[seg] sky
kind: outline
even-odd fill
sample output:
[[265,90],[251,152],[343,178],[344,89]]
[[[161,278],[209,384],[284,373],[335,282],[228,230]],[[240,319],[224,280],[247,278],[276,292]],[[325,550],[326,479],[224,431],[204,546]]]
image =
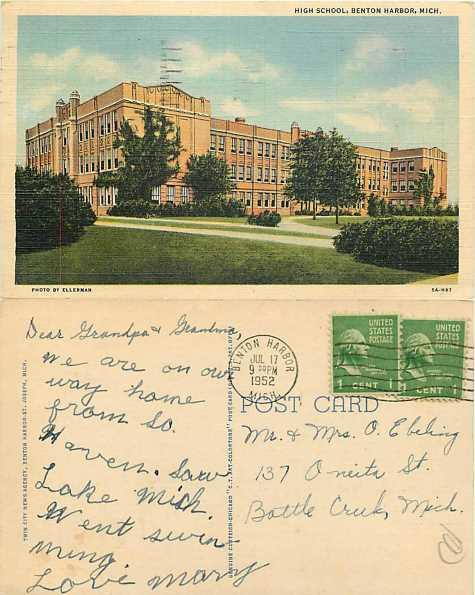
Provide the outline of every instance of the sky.
[[71,90],[77,89],[85,100],[123,81],[133,80],[146,85],[162,83],[164,58],[178,58],[180,62],[167,62],[169,66],[183,71],[169,76],[190,95],[207,97],[211,102],[213,116],[226,118],[245,117],[247,122],[288,131],[293,120],[308,130],[336,128],[355,144],[379,148],[437,146],[448,153],[450,203],[458,200],[458,34],[456,17],[169,17],[33,16],[19,18],[18,43],[18,130],[17,161],[24,162],[24,129],[53,116],[57,97],[67,101]]

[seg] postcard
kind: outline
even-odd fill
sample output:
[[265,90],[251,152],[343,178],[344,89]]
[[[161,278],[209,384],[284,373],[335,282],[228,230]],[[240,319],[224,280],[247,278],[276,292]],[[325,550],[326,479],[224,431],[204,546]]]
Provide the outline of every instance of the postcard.
[[466,303],[388,302],[377,308],[367,300],[344,308],[326,301],[257,301],[250,305],[241,301],[134,302],[19,300],[5,302],[2,313],[2,391],[1,440],[3,469],[0,591],[6,595],[54,593],[125,595],[204,593],[395,595],[472,594],[473,468],[473,359],[471,305]]
[[186,286],[186,297],[260,298],[289,297],[352,298],[356,288],[361,297],[464,299],[471,297],[473,278],[473,98],[472,9],[468,3],[381,3],[363,7],[356,4],[184,2],[108,3],[107,10],[98,2],[10,2],[3,5],[4,36],[1,152],[4,244],[4,294],[25,298],[180,298]]

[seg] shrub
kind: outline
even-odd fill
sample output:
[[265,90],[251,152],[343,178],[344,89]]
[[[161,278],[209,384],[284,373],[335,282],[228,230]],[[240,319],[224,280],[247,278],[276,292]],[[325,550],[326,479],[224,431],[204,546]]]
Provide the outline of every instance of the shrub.
[[216,201],[212,204],[192,203],[175,204],[171,202],[158,203],[151,201],[132,199],[134,200],[123,200],[109,210],[107,214],[120,216],[139,217],[169,217],[202,216],[216,216],[241,217],[245,215],[245,208],[241,202],[232,200],[228,201],[224,200]]
[[266,210],[256,215],[250,215],[248,218],[248,223],[252,225],[264,226],[269,227],[275,227],[281,222],[281,217],[279,213],[274,212]]
[[334,240],[334,244],[337,251],[352,254],[357,260],[394,268],[444,274],[458,271],[458,222],[433,219],[412,219],[406,220],[391,218],[375,218],[360,224],[351,223],[344,225],[340,233]]
[[55,175],[47,173],[42,174],[33,169],[17,167],[15,180],[16,251],[21,252],[26,252],[65,245],[75,241],[82,235],[85,226],[93,224],[96,217],[89,204],[84,203],[81,195],[71,179],[66,174]]

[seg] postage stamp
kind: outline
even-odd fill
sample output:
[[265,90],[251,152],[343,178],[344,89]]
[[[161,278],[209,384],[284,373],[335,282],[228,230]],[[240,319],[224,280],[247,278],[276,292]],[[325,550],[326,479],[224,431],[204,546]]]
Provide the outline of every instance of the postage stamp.
[[394,315],[374,315],[364,316],[351,315],[347,316],[332,316],[332,351],[333,391],[337,393],[386,392],[395,392],[398,387],[398,343],[399,339],[398,324],[398,317]]
[[229,364],[230,379],[233,387],[242,398],[251,400],[255,402],[273,402],[287,395],[295,385],[298,375],[298,366],[296,357],[294,352],[286,342],[279,338],[271,335],[256,335],[245,339],[233,350]]
[[402,320],[402,345],[400,362],[401,378],[399,390],[400,394],[406,396],[437,397],[450,397],[461,398],[463,391],[464,367],[465,360],[464,353],[464,346],[466,335],[465,322],[458,320]]

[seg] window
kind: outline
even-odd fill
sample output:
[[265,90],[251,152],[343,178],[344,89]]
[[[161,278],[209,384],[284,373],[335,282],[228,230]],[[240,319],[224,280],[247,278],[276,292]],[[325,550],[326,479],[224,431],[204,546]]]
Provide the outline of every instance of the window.
[[264,206],[267,207],[269,206],[269,194],[267,193],[265,193]]
[[211,135],[210,148],[211,151],[215,151],[216,149],[216,135]]
[[91,172],[94,172],[95,170],[95,160],[94,162],[93,158],[91,158]]
[[415,187],[414,182],[413,180],[409,180],[408,183],[408,191],[413,191]]
[[188,191],[188,187],[184,186],[182,186],[181,189],[181,202],[183,203],[187,203],[188,201],[189,196]]
[[282,170],[280,176],[280,180],[281,184],[284,184],[286,181],[286,171],[284,170]]
[[245,148],[245,140],[243,139],[239,139],[239,152],[240,154],[244,154]]
[[252,142],[251,140],[247,140],[247,151],[246,151],[248,155],[252,155]]
[[109,134],[111,131],[111,115],[110,113],[106,113],[105,117],[106,127],[107,134]]
[[252,168],[251,166],[247,166],[246,169],[246,179],[247,181],[251,181],[252,179]]
[[273,192],[271,195],[271,206],[274,207],[275,207],[276,203],[276,196]]
[[219,139],[219,151],[224,151],[225,149],[225,138],[224,136],[220,136]]
[[262,167],[258,167],[257,170],[257,181],[262,181]]
[[82,155],[80,155],[79,160],[79,167],[81,175],[83,172],[84,174],[84,160]]
[[408,166],[408,171],[410,172],[414,172],[415,170],[414,161],[409,161]]
[[276,158],[276,150],[277,148],[275,144],[272,144],[272,150],[271,154],[272,158]]
[[101,150],[100,153],[100,158],[99,171],[103,171],[105,169],[104,166],[104,150]]
[[244,181],[244,167],[243,165],[239,165],[238,174],[238,179],[242,181],[243,179]]
[[90,123],[89,121],[84,124],[85,130],[85,140],[88,140],[89,138],[89,133]]
[[398,173],[398,165],[397,163],[393,163],[392,166],[392,173]]
[[262,206],[262,198],[263,194],[262,193],[258,193],[257,206]]
[[265,156],[268,157],[270,156],[270,143],[265,143]]
[[264,182],[269,182],[269,168],[265,168],[264,173]]
[[119,130],[118,129],[117,112],[113,110],[112,115],[113,130],[115,131]]
[[397,181],[392,181],[392,192],[397,192],[398,190],[398,186]]
[[405,162],[401,162],[400,165],[400,172],[403,173],[406,171],[406,164]]
[[401,181],[400,184],[400,192],[406,192],[406,183],[405,181]]
[[80,124],[79,127],[79,142],[82,142],[83,140],[83,124]]
[[108,170],[112,169],[112,149],[108,149],[107,152],[107,168]]
[[236,165],[232,164],[234,165],[231,165],[231,179],[236,179]]
[[283,200],[281,200],[281,204],[280,205],[282,208],[285,207],[285,201]]
[[151,195],[151,199],[160,203],[160,187],[158,186],[153,186],[152,188]]
[[175,186],[167,186],[167,201],[172,202],[174,202],[175,198]]
[[93,139],[95,134],[94,126],[94,122],[92,119],[90,123],[91,125],[91,139]]
[[113,151],[114,157],[114,168],[116,168],[117,169],[119,165],[118,153],[118,149],[114,149]]
[[271,171],[271,182],[273,182],[273,184],[276,180],[276,170],[274,167]]
[[233,137],[232,136],[231,143],[232,141],[231,148],[231,152],[235,153],[236,152],[237,142],[237,138]]
[[112,187],[112,204],[115,205],[116,205],[117,196],[118,192],[118,189],[116,187]]
[[258,142],[258,156],[262,156],[263,154],[263,144],[262,142]]
[[245,192],[241,191],[239,193],[239,200],[243,203],[245,199]]
[[85,172],[88,173],[89,171],[89,163],[90,159],[89,155],[85,155]]
[[105,132],[105,117],[106,116],[102,115],[100,117],[100,136],[103,136]]
[[251,192],[247,192],[246,195],[246,206],[251,206],[252,197],[252,193]]

